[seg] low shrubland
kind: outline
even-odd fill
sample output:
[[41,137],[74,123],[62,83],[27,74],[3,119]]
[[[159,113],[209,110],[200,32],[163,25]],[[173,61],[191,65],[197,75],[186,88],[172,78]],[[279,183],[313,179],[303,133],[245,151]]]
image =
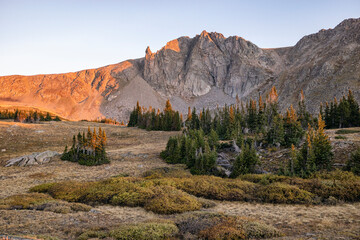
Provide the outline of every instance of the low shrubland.
[[197,210],[203,207],[210,207],[214,205],[210,200],[245,201],[252,201],[264,203],[303,204],[315,204],[328,203],[329,199],[346,202],[360,201],[360,178],[352,173],[340,171],[319,173],[315,174],[309,179],[302,179],[297,177],[281,176],[266,174],[253,174],[243,175],[236,179],[227,179],[211,176],[188,176],[179,169],[175,171],[179,177],[169,177],[167,173],[173,170],[163,171],[159,170],[145,173],[146,178],[122,177],[116,177],[96,182],[71,182],[49,183],[36,186],[31,189],[32,192],[45,193],[56,199],[93,205],[108,204],[119,206],[142,207],[150,211],[161,214],[171,214]]
[[190,213],[178,218],[176,224],[179,229],[180,236],[186,236],[187,238],[214,239],[255,239],[277,237],[283,236],[281,232],[275,228],[253,219],[241,217],[224,215],[223,214],[201,213]]
[[93,205],[104,204],[109,204],[123,206],[128,206],[132,207],[139,206],[156,213],[165,214],[170,214],[198,210],[203,206],[202,201],[191,195],[174,187],[171,180],[166,181],[152,180],[146,180],[141,178],[123,177],[118,177],[98,182],[65,182],[50,184],[45,184],[34,187],[31,191],[36,192],[47,193],[53,197],[59,199],[72,202],[79,202]]
[[114,229],[106,231],[107,230],[90,230],[86,231],[79,236],[77,240],[84,240],[96,238],[99,239],[108,238],[121,240],[144,239],[151,239],[155,240],[168,239],[174,236],[178,233],[178,229],[175,224],[171,223],[161,223],[149,222],[147,223],[129,224],[120,226]]
[[0,199],[0,209],[25,209],[45,211],[49,211],[57,213],[65,213],[83,211],[88,211],[92,208],[90,206],[80,203],[71,203],[64,201],[57,200],[51,197],[50,195],[41,193],[29,193],[25,194],[20,194],[11,196],[4,199]]
[[273,227],[256,220],[248,218],[231,216],[221,214],[203,213],[190,213],[178,217],[174,222],[162,220],[159,220],[155,222],[147,222],[135,224],[125,224],[112,229],[100,230],[95,229],[86,231],[81,234],[78,239],[81,240],[85,240],[95,238],[105,238],[120,239],[124,240],[129,239],[209,239],[254,239],[278,237],[283,235],[280,231]]

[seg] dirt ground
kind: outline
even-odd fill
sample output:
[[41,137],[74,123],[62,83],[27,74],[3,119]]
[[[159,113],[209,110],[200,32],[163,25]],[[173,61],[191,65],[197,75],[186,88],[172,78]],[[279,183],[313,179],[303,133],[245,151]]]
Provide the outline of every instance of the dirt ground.
[[[179,133],[173,132],[148,132],[144,130],[87,122],[49,122],[42,124],[25,124],[0,121],[0,161],[3,163],[10,158],[26,154],[48,150],[62,152],[66,144],[71,145],[72,135],[80,131],[86,131],[89,125],[91,129],[100,127],[106,131],[108,139],[108,146],[107,150],[111,163],[107,165],[88,167],[82,166],[75,163],[61,161],[58,157],[48,164],[26,167],[0,167],[0,198],[20,193],[25,193],[31,187],[42,183],[66,180],[74,180],[87,181],[103,179],[122,174],[127,174],[131,176],[138,176],[147,170],[158,167],[170,166],[162,161],[159,157],[159,153],[165,148],[168,137]],[[283,231],[287,235],[282,239],[360,239],[360,204],[342,204],[334,206],[275,205],[266,204],[218,201],[217,206],[203,211],[224,213],[233,215],[253,217],[272,225]],[[94,207],[90,212],[69,213],[65,214],[32,210],[0,210],[0,234],[36,236],[40,239],[72,239],[83,229],[109,227],[124,223],[137,222],[169,217],[148,212],[141,208],[106,206]],[[347,142],[352,137],[355,141],[356,136],[347,135]],[[179,215],[174,215],[169,218],[175,218]]]

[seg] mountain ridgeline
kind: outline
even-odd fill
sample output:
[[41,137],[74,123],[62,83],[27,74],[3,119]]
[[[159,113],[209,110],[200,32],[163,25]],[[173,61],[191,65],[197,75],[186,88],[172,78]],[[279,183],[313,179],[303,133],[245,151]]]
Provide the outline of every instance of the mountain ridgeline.
[[317,113],[321,102],[331,102],[336,96],[339,100],[351,87],[356,100],[360,101],[360,19],[347,19],[333,29],[322,30],[317,33],[303,37],[295,46],[275,49],[263,49],[240,37],[234,36],[226,38],[222,34],[204,32],[192,38],[183,37],[170,41],[157,52],[152,52],[148,46],[144,58],[129,60],[99,68],[70,73],[29,76],[20,76],[16,75],[0,77],[0,105],[29,106],[53,112],[65,118],[76,120],[85,119],[95,119],[101,117],[113,118],[119,121],[128,120],[133,107],[138,100],[143,107],[161,108],[169,98],[173,108],[184,114],[187,113],[188,106],[200,109],[204,108],[215,109],[217,105],[232,104],[236,103],[236,95],[240,100],[247,101],[251,98],[256,99],[260,94],[265,95],[274,86],[278,89],[280,109],[285,110],[292,104],[296,104],[300,98],[300,91],[305,92],[307,109],[312,113]]

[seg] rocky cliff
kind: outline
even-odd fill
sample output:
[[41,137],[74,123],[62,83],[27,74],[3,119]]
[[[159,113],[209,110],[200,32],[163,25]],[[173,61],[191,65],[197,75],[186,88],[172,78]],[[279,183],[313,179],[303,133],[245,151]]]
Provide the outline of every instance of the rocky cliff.
[[282,108],[288,107],[291,103],[295,104],[299,100],[300,90],[304,90],[308,107],[312,112],[316,112],[320,101],[329,101],[335,96],[339,99],[350,87],[360,102],[360,19],[347,19],[334,28],[303,37],[295,46],[275,49],[262,49],[250,42],[236,36],[226,38],[221,34],[204,32],[192,38],[182,37],[171,41],[154,54],[148,46],[144,58],[126,61],[109,66],[72,73],[29,76],[10,76],[0,77],[0,105],[11,105],[32,106],[55,112],[69,119],[93,119],[103,116],[126,120],[130,111],[138,99],[142,105],[162,108],[166,99],[170,98],[173,106],[183,112],[190,106],[215,108],[217,104],[234,103],[236,95],[245,100],[251,97],[255,98],[260,94],[265,94],[273,85],[277,87]]

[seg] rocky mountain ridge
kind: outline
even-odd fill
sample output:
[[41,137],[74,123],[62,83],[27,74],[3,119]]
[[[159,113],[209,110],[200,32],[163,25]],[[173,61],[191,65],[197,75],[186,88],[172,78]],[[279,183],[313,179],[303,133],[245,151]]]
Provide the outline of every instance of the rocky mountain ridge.
[[261,94],[265,94],[273,86],[277,86],[282,110],[299,100],[300,90],[304,90],[308,107],[314,113],[318,111],[319,102],[330,101],[334,97],[340,98],[350,87],[360,102],[360,19],[347,19],[333,29],[323,30],[304,37],[293,47],[270,49],[261,49],[251,42],[236,36],[225,38],[221,33],[209,33],[205,31],[193,38],[183,37],[170,41],[161,49],[154,54],[148,46],[144,58],[129,60],[108,66],[71,73],[28,76],[8,76],[0,77],[0,105],[31,106],[52,111],[66,118],[77,120],[84,119],[93,119],[104,116],[126,121],[130,111],[139,99],[140,105],[163,108],[165,100],[169,98],[176,110],[186,113],[189,106],[214,108],[218,105],[234,103],[236,96],[245,101],[250,98],[256,98]]

